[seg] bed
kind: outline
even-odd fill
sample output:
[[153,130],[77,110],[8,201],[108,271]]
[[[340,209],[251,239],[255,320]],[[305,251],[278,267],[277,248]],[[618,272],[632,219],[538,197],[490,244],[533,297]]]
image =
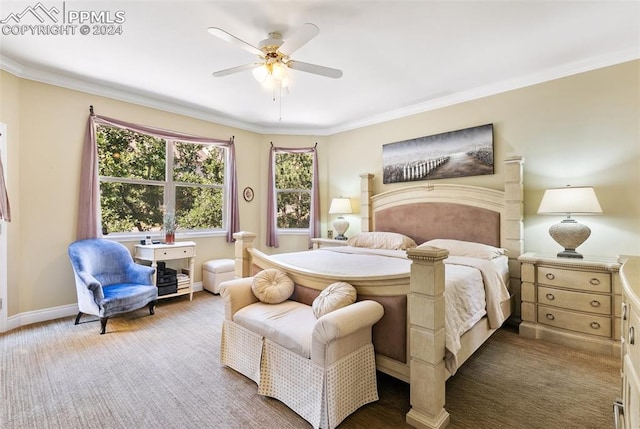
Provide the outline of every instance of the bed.
[[[254,247],[255,233],[237,232],[235,245],[236,277],[248,277],[265,268],[277,268],[287,273],[296,284],[294,299],[311,304],[317,293],[332,283],[343,280],[356,287],[359,299],[374,299],[384,306],[384,316],[374,327],[373,335],[378,370],[409,383],[411,408],[406,417],[407,422],[416,428],[443,428],[449,423],[449,415],[445,408],[445,382],[502,324],[507,317],[519,318],[515,303],[519,302],[520,288],[518,257],[523,252],[523,157],[510,157],[503,163],[504,190],[497,190],[466,185],[436,184],[403,187],[373,195],[373,174],[361,174],[361,202],[362,236],[375,232],[393,233],[408,237],[421,246],[397,252],[385,250],[374,255],[392,263],[374,262],[357,270],[360,259],[372,257],[366,249],[356,249],[355,255],[350,251],[353,246],[333,240],[315,239],[314,250],[292,254],[267,255]],[[506,249],[506,256],[482,263],[495,266],[495,272],[506,284],[507,294],[486,295],[489,310],[479,314],[472,311],[476,317],[458,338],[450,338],[446,295],[451,295],[444,286],[454,278],[450,263],[459,255],[449,255],[458,242],[472,242],[488,248]],[[457,243],[448,250],[431,244]],[[486,275],[476,266],[471,269],[486,280]],[[464,256],[461,266],[472,265]]]

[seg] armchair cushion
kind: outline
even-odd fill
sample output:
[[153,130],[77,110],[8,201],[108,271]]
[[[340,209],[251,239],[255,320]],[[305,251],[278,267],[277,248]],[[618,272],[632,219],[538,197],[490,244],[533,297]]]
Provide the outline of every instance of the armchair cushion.
[[269,339],[306,358],[311,358],[311,339],[316,320],[309,306],[294,301],[287,300],[277,305],[267,304],[259,302],[243,308],[235,314],[233,320],[240,325],[264,337]]
[[152,285],[143,285],[131,283],[121,283],[110,285],[103,287],[104,297],[102,301],[102,305],[105,315],[111,315],[131,311],[135,309],[141,308],[148,304],[150,300],[157,299],[157,287]]

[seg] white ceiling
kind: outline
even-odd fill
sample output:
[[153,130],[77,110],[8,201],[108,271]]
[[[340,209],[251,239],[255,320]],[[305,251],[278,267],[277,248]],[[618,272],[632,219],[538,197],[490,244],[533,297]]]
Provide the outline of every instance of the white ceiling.
[[[298,1],[42,1],[46,9],[58,8],[60,18],[72,11],[107,11],[112,19],[119,10],[126,20],[121,25],[123,35],[80,35],[78,27],[74,35],[8,35],[4,32],[39,23],[33,13],[7,23],[0,34],[0,67],[19,76],[123,99],[258,132],[325,135],[634,59],[640,57],[640,1],[347,1]],[[213,77],[211,72],[251,62],[257,57],[207,33],[207,28],[214,25],[256,46],[271,31],[279,31],[285,39],[306,21],[319,26],[319,34],[291,56],[297,60],[341,69],[345,75],[337,80],[292,70],[291,92],[279,102],[272,101],[272,93],[262,88],[248,71],[221,78]],[[39,2],[0,1],[0,21]]]

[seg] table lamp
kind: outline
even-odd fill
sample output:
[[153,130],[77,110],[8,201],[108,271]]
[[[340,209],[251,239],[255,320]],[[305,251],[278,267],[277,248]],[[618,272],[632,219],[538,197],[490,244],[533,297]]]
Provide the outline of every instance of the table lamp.
[[333,225],[335,231],[337,235],[335,237],[336,240],[347,240],[347,237],[343,235],[349,227],[349,223],[341,214],[352,214],[353,212],[351,204],[349,198],[339,197],[341,198],[333,198],[329,210],[329,214],[338,214],[339,216],[334,220]]
[[591,230],[586,225],[579,223],[570,216],[575,215],[601,215],[602,211],[593,187],[574,187],[568,186],[563,188],[546,189],[537,213],[551,215],[567,215],[562,221],[550,227],[549,233],[554,240],[565,249],[556,256],[570,258],[584,258],[575,249],[583,243],[590,236]]

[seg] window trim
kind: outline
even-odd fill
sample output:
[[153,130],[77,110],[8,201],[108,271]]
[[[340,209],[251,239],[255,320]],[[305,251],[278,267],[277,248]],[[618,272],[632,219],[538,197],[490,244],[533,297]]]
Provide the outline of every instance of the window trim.
[[[314,175],[316,170],[315,165],[316,159],[312,155],[312,153],[297,153],[286,150],[276,149],[273,159],[274,183],[273,188],[275,202],[274,206],[275,214],[276,230],[278,234],[287,235],[303,234],[308,234],[312,227],[312,218],[311,214],[313,201],[313,187]],[[276,183],[277,170],[276,166],[277,154],[300,155],[311,155],[312,164],[311,165],[312,183],[310,188],[289,188],[281,189],[277,188]],[[277,206],[278,196],[281,193],[294,193],[292,192],[302,193],[306,193],[310,195],[309,210],[310,215],[309,220],[309,226],[306,228],[284,228],[278,227],[278,204]]]
[[[131,129],[134,133],[142,134],[163,140],[165,144],[165,181],[156,180],[123,178],[112,176],[104,176],[98,175],[98,188],[102,182],[117,183],[125,183],[137,185],[159,186],[164,188],[163,197],[163,206],[175,208],[176,187],[186,187],[219,189],[222,193],[222,228],[196,229],[178,230],[175,238],[186,237],[197,237],[228,236],[231,216],[231,199],[227,191],[231,191],[230,176],[230,147],[211,142],[186,141],[181,139],[164,137]],[[174,156],[175,145],[179,143],[216,146],[224,151],[224,168],[222,184],[201,184],[175,181],[173,176]],[[163,238],[164,232],[162,228],[158,231],[142,231],[108,232],[107,236],[117,241],[139,240],[141,237],[157,235]],[[96,134],[99,134],[99,127],[114,127],[120,129],[128,129],[125,127],[101,123],[96,125]],[[100,197],[97,201],[101,208]],[[103,222],[100,218],[100,227]]]
[[267,247],[279,247],[279,241],[278,236],[281,233],[277,227],[277,221],[275,213],[276,208],[275,195],[275,173],[274,162],[276,150],[285,151],[292,153],[311,153],[313,158],[312,192],[311,201],[310,220],[308,233],[310,247],[312,238],[320,237],[320,212],[319,207],[320,203],[319,190],[319,173],[317,144],[310,148],[276,148],[271,142],[271,148],[269,152],[268,177],[267,193],[268,191],[267,208],[266,243]]

